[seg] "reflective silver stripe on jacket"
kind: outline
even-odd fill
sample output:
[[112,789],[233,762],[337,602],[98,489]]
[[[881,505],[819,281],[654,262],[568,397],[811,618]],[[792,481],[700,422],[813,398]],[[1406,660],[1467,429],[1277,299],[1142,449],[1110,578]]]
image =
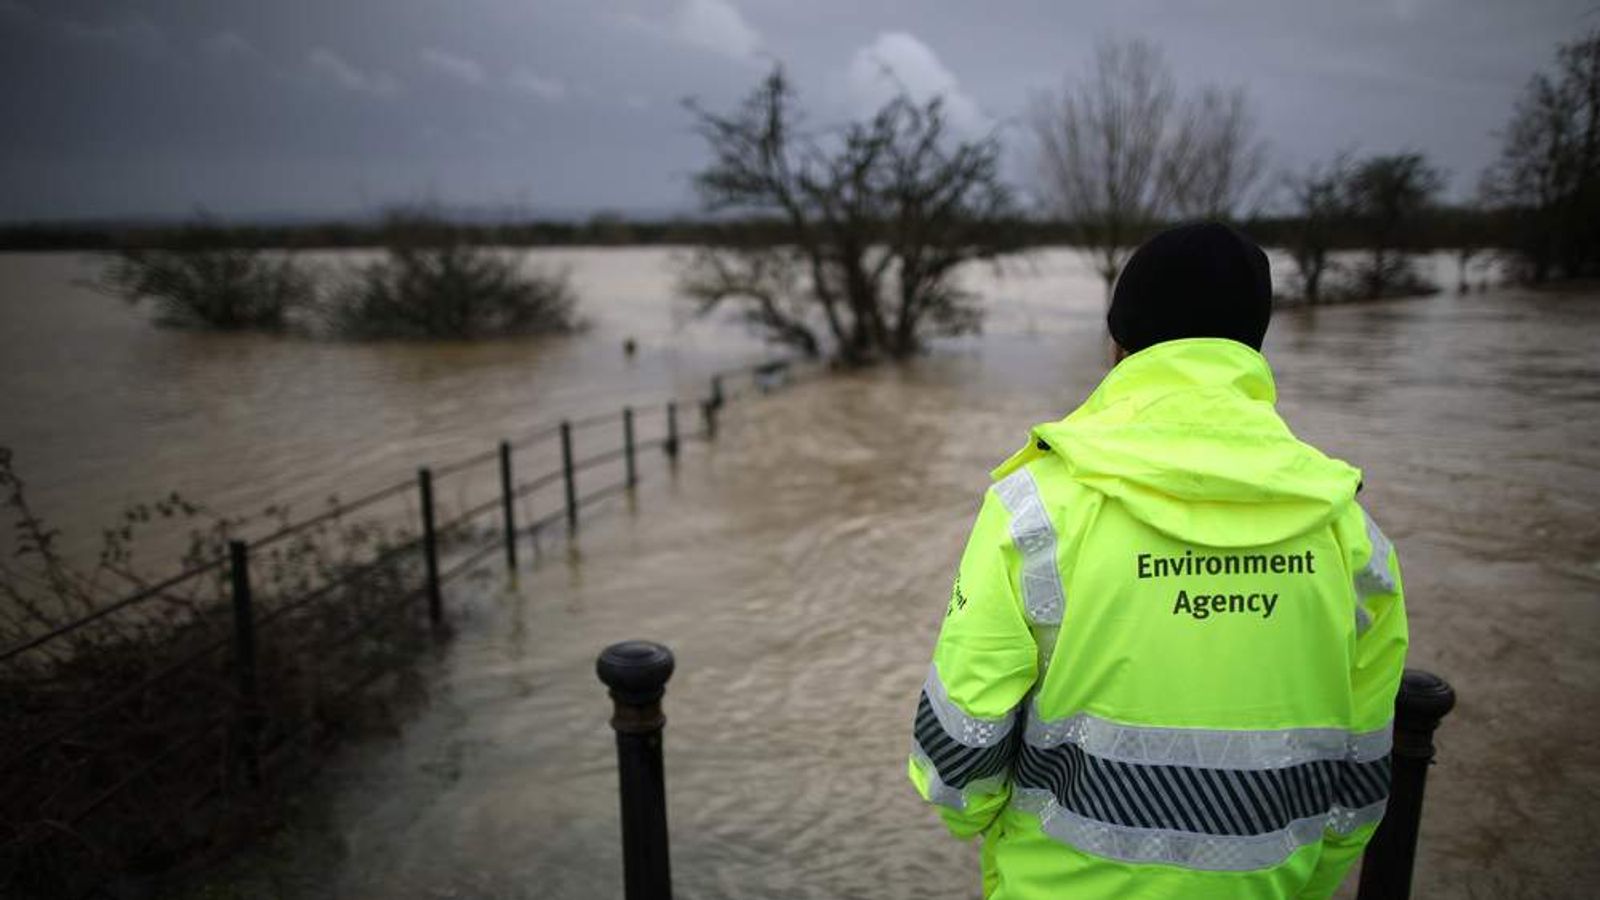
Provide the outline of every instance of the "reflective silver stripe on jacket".
[[1024,740],[1029,746],[1044,749],[1071,742],[1086,752],[1113,761],[1153,765],[1177,765],[1207,768],[1272,769],[1321,760],[1374,761],[1388,756],[1392,741],[1392,722],[1371,732],[1353,732],[1330,728],[1305,728],[1266,730],[1219,730],[1126,725],[1084,713],[1053,720],[1043,720],[1030,702]]
[[1364,733],[1318,728],[1252,731],[1161,728],[1125,725],[1083,714],[1047,723],[1031,713],[1014,771],[1014,806],[1035,811],[1045,832],[1085,852],[1131,862],[1162,862],[1203,869],[1242,870],[1275,866],[1300,847],[1320,839],[1325,828],[1346,832],[1381,817],[1389,787],[1389,728]]
[[1000,743],[1013,729],[1016,718],[1015,711],[998,718],[986,718],[969,715],[963,711],[951,700],[935,665],[930,665],[923,687],[923,695],[927,700],[943,731],[957,742],[968,747],[988,747]]
[[1026,467],[1021,467],[995,484],[992,489],[1009,513],[1012,539],[1022,557],[1021,586],[1024,608],[1032,623],[1038,625],[1057,625],[1061,622],[1065,601],[1057,560],[1057,537],[1044,506],[1036,483]]
[[1393,593],[1396,585],[1389,567],[1389,559],[1392,549],[1392,545],[1371,517],[1363,510],[1367,534],[1372,546],[1371,556],[1365,566],[1357,572],[1354,579],[1357,592],[1362,599],[1372,595]]
[[1354,585],[1357,597],[1355,614],[1357,635],[1363,635],[1372,625],[1372,616],[1365,606],[1366,599],[1372,595],[1393,593],[1396,587],[1389,565],[1392,545],[1369,514],[1362,509],[1367,533],[1372,548],[1369,560],[1354,576]]
[[1218,871],[1246,871],[1266,868],[1282,863],[1299,848],[1321,840],[1326,828],[1345,834],[1361,826],[1381,820],[1386,802],[1382,801],[1351,811],[1339,807],[1327,814],[1297,819],[1279,830],[1256,835],[1215,835],[1119,826],[1079,815],[1060,806],[1049,792],[1025,787],[1014,794],[1013,805],[1036,809],[1043,832],[1087,853],[1131,863],[1164,863],[1194,869]]

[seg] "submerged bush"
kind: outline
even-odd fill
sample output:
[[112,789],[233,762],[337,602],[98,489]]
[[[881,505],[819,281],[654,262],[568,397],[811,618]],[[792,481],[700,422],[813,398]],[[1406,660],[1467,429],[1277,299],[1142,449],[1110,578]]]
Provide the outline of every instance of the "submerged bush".
[[361,268],[331,298],[330,320],[336,334],[356,338],[475,338],[573,331],[578,326],[574,313],[576,300],[567,271],[528,270],[525,254],[469,244],[457,228],[425,218],[394,218],[388,225],[384,258]]
[[184,228],[163,247],[119,249],[101,273],[100,287],[134,305],[148,300],[157,306],[157,323],[171,327],[202,329],[283,331],[289,324],[291,311],[311,305],[314,295],[313,278],[284,253],[231,245],[226,234],[202,224]]
[[392,215],[383,227],[384,256],[341,277],[296,261],[291,253],[250,246],[251,235],[220,228],[203,220],[161,237],[155,245],[118,249],[101,272],[95,287],[134,304],[149,301],[157,305],[157,323],[170,327],[281,332],[297,324],[325,323],[332,336],[350,338],[466,339],[574,331],[576,297],[566,270],[541,270],[528,267],[525,253],[472,244],[470,232],[427,214]]

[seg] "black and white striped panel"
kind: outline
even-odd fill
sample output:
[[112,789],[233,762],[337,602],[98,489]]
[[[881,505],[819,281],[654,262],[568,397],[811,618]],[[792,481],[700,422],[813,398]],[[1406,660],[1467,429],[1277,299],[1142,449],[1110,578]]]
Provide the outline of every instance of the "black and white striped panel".
[[1043,749],[1023,744],[1014,776],[1018,788],[1046,791],[1060,807],[1084,818],[1127,828],[1155,829],[1204,835],[1248,836],[1284,831],[1295,822],[1334,814],[1338,809],[1357,810],[1385,801],[1389,788],[1389,762],[1387,756],[1370,762],[1322,760],[1269,769],[1230,769],[1117,762],[1090,754],[1069,743]]
[[1015,754],[1021,729],[1014,729],[995,743],[985,746],[971,746],[956,739],[943,726],[926,691],[920,697],[915,721],[914,734],[917,745],[934,767],[941,783],[958,791],[975,781],[1005,773]]

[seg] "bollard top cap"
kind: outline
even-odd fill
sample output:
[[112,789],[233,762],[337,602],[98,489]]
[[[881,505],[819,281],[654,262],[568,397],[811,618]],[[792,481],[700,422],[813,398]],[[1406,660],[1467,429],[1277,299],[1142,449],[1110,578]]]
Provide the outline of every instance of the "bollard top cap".
[[1452,687],[1440,676],[1423,670],[1407,668],[1404,672],[1398,698],[1398,704],[1406,712],[1436,721],[1442,718],[1452,710],[1456,702],[1456,696]]
[[646,703],[658,700],[664,691],[664,687],[674,670],[675,660],[671,651],[663,645],[651,641],[634,640],[613,644],[602,651],[597,660],[596,670],[600,680],[610,688],[614,697],[627,702]]

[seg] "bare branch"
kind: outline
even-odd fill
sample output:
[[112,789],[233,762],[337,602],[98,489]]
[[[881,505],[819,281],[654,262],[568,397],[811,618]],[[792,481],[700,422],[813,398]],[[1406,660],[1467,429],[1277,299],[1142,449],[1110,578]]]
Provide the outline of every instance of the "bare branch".
[[1050,211],[1069,223],[1109,291],[1136,239],[1158,219],[1166,202],[1159,170],[1164,136],[1175,99],[1174,80],[1159,50],[1149,42],[1104,42],[1097,48],[1092,70],[1086,80],[1066,84],[1059,92],[1036,95],[1029,112],[1029,124],[1037,144],[1035,162]]
[[732,301],[746,319],[774,339],[820,353],[818,312],[837,355],[851,363],[915,353],[925,336],[974,330],[979,317],[974,298],[947,285],[951,272],[965,260],[989,257],[1013,247],[1011,193],[1000,180],[996,140],[952,141],[940,100],[918,105],[902,94],[870,116],[829,134],[806,133],[794,127],[800,116],[780,70],[775,70],[737,112],[723,117],[689,105],[698,117],[697,130],[711,147],[712,161],[694,180],[707,210],[768,217],[774,232],[757,241],[733,227],[690,262],[679,288],[706,312]]
[[1162,162],[1163,188],[1173,214],[1186,219],[1232,220],[1249,201],[1262,180],[1266,155],[1266,144],[1256,137],[1256,123],[1243,88],[1228,90],[1208,86],[1183,104]]

